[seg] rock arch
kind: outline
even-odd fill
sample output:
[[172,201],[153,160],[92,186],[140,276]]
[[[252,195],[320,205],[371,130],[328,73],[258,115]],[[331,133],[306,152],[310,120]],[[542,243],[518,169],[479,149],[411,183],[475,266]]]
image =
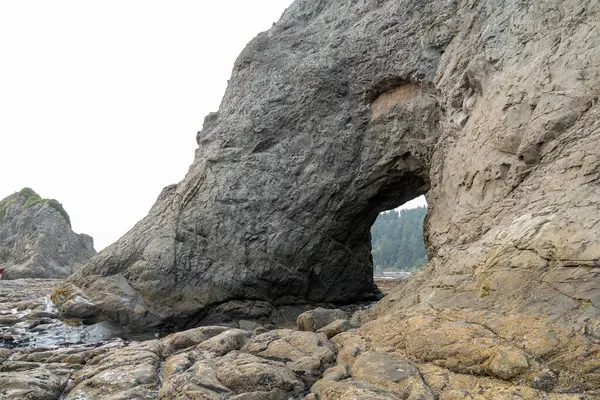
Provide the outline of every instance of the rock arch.
[[255,302],[243,311],[261,313],[271,305],[318,301],[350,301],[374,295],[367,232],[378,212],[426,192],[429,207],[425,231],[430,266],[381,303],[380,310],[440,310],[452,308],[538,313],[580,324],[600,326],[600,289],[595,280],[600,251],[598,106],[600,52],[598,48],[597,7],[576,2],[528,1],[335,1],[297,0],[270,30],[257,36],[238,57],[220,109],[205,119],[193,165],[182,182],[164,189],[148,216],[71,278],[54,297],[64,311],[77,316],[103,315],[134,329],[167,322],[178,325],[195,322],[217,307],[239,313],[241,300]]
[[[377,290],[373,283],[369,230],[378,213],[426,192],[429,187],[429,164],[438,129],[439,109],[432,84],[435,60],[407,49],[389,61],[389,49],[384,43],[370,42],[367,54],[359,40],[366,32],[349,30],[345,43],[336,45],[326,32],[296,25],[297,11],[304,10],[317,19],[336,10],[329,5],[317,10],[311,2],[298,2],[271,31],[255,38],[239,56],[219,111],[207,117],[197,137],[198,146],[194,163],[183,182],[165,189],[146,218],[70,280],[95,304],[86,314],[101,313],[135,329],[154,323],[200,318],[213,306],[235,300],[269,301],[272,305],[305,302],[347,302],[375,297]],[[67,301],[64,310],[77,314]],[[416,46],[417,38],[404,37]],[[305,38],[312,35],[321,45]]]

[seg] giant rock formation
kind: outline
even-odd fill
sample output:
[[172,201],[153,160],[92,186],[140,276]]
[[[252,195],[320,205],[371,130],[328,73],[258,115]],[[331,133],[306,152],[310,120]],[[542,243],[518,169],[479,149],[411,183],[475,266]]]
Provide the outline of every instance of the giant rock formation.
[[[341,1],[298,0],[270,30],[257,36],[238,57],[220,109],[205,119],[193,164],[182,183],[165,188],[147,217],[70,279],[56,298],[61,310],[76,316],[104,316],[136,330],[150,325],[194,325],[212,310],[235,300],[265,301],[272,305],[309,302],[348,302],[375,296],[370,257],[369,229],[378,213],[425,193],[429,206],[425,232],[430,265],[378,304],[378,318],[359,330],[376,348],[400,352],[423,364],[422,374],[476,374],[555,391],[594,391],[600,387],[599,351],[600,327],[600,103],[600,6],[597,1],[561,0]],[[321,397],[335,397],[357,388],[350,383],[319,387]],[[353,366],[355,356],[337,362]]]
[[5,269],[4,279],[39,278],[63,278],[70,275],[85,264],[96,252],[93,246],[93,240],[90,236],[73,232],[71,226],[70,218],[60,203],[53,199],[43,199],[30,188],[25,188],[0,201],[0,267]]

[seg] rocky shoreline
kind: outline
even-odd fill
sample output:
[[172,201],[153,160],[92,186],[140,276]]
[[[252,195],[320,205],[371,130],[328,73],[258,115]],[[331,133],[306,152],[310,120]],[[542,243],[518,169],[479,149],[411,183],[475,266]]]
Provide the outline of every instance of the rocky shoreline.
[[[136,399],[140,398],[273,399],[304,398],[308,390],[335,361],[336,349],[328,338],[358,325],[369,310],[359,310],[352,315],[347,311],[321,308],[303,313],[297,321],[303,331],[286,328],[274,329],[273,323],[265,327],[253,321],[242,320],[228,326],[204,326],[164,336],[157,332],[129,334],[116,324],[106,321],[87,326],[76,320],[64,319],[49,297],[62,280],[38,279],[1,281],[0,290],[0,399],[98,399],[103,398]],[[290,325],[280,318],[282,326]]]
[[[566,370],[556,373],[541,361],[545,358],[551,363],[551,351],[539,337],[552,333],[557,346],[565,343],[557,330],[543,333],[544,327],[529,324],[530,329],[521,339],[522,347],[510,344],[506,336],[509,325],[499,317],[493,322],[489,315],[479,314],[479,321],[464,319],[457,311],[437,313],[432,311],[416,316],[392,316],[377,318],[377,312],[386,306],[387,297],[374,308],[361,309],[352,313],[339,309],[318,308],[299,314],[294,328],[266,327],[251,321],[240,321],[234,326],[203,326],[162,336],[149,331],[145,336],[130,337],[116,325],[107,322],[86,326],[62,318],[48,298],[60,280],[15,280],[0,282],[0,399],[160,399],[313,400],[344,399],[537,399],[568,400],[597,398],[597,394],[578,384]],[[576,358],[578,352],[596,350],[568,337]],[[564,388],[565,382],[572,384],[570,391]],[[551,393],[562,386],[562,393]]]

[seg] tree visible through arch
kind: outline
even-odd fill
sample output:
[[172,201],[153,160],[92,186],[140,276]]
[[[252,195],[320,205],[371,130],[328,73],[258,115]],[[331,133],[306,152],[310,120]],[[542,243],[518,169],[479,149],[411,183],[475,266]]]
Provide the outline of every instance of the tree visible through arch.
[[425,206],[407,209],[396,209],[380,213],[371,229],[373,265],[375,276],[381,276],[383,272],[406,271],[416,270],[427,263],[427,256],[423,236],[423,224],[427,210]]

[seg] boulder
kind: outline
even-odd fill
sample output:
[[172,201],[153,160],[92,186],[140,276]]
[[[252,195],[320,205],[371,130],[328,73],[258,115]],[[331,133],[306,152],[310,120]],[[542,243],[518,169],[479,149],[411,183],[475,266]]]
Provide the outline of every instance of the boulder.
[[317,333],[321,333],[326,334],[327,338],[331,338],[335,336],[340,333],[344,332],[352,328],[352,327],[349,321],[345,319],[338,319],[317,330]]
[[158,370],[161,360],[159,354],[159,346],[154,346],[150,343],[142,343],[99,355],[88,361],[83,369],[74,373],[65,388],[66,400],[72,400],[84,398],[152,398],[155,394],[160,381]]
[[323,334],[318,334],[310,332],[302,332],[286,329],[279,329],[255,336],[243,347],[242,351],[268,359],[283,361],[289,369],[293,371],[309,386],[317,380],[321,375],[335,360],[335,349]]
[[196,348],[197,350],[211,353],[217,356],[222,356],[234,350],[239,350],[246,342],[251,335],[251,333],[247,331],[239,329],[232,329],[224,332],[202,342]]
[[193,398],[216,400],[225,399],[268,400],[286,400],[300,394],[305,388],[304,384],[297,379],[293,372],[282,363],[235,351],[221,357],[212,358],[205,358],[198,350],[170,357],[166,360],[164,374],[165,380],[158,394],[158,399]]
[[215,365],[216,378],[239,396],[231,398],[254,400],[264,399],[269,400],[286,400],[291,396],[298,395],[304,390],[304,386],[288,368],[282,363],[238,352],[232,352],[217,361]]
[[195,346],[213,337],[223,333],[230,329],[229,327],[215,326],[209,326],[205,327],[200,327],[175,333],[161,339],[165,346],[164,356],[167,356],[179,350]]
[[327,309],[319,307],[319,308],[300,314],[297,318],[297,329],[303,331],[310,331],[314,332],[337,320],[344,320],[348,318],[348,314],[344,311],[337,309]]

